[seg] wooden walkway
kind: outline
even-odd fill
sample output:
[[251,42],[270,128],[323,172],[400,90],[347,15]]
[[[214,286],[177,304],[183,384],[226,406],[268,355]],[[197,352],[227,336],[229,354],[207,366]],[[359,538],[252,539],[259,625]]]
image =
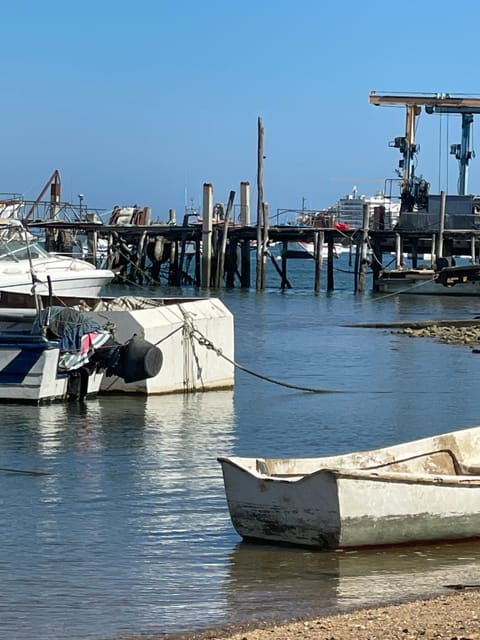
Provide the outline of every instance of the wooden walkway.
[[[340,230],[332,228],[323,228],[288,226],[273,226],[268,228],[267,236],[255,226],[225,225],[219,222],[213,225],[211,235],[212,255],[204,256],[202,248],[206,233],[200,224],[186,226],[168,225],[107,225],[90,222],[67,222],[54,220],[30,222],[29,228],[45,231],[47,248],[62,253],[71,253],[76,240],[80,237],[86,239],[86,259],[98,265],[101,245],[103,253],[107,253],[107,266],[117,272],[119,283],[156,284],[164,277],[167,285],[178,286],[192,285],[207,288],[218,286],[251,288],[252,284],[252,252],[256,253],[256,269],[263,268],[270,262],[278,274],[280,287],[289,289],[288,264],[290,260],[305,256],[312,260],[313,289],[319,292],[321,272],[325,261],[327,270],[326,290],[334,290],[334,261],[336,244],[350,245],[355,261],[353,268],[353,289],[364,290],[366,274],[372,273],[374,285],[382,266],[384,254],[388,254],[388,262],[392,261],[392,253],[409,253],[412,257],[413,267],[421,254],[433,254],[437,240],[437,232],[406,230]],[[444,230],[443,237],[444,255],[468,255],[478,262],[480,245],[480,230],[472,229],[460,230]],[[311,243],[316,247],[313,256],[296,251],[297,242]],[[281,260],[270,259],[269,248],[274,244],[281,244]],[[201,265],[208,259],[210,278],[208,283],[201,280],[205,272]],[[263,288],[265,279],[255,274],[256,289]],[[328,257],[323,260],[320,248],[328,246]],[[259,236],[261,240],[260,251],[257,246]]]

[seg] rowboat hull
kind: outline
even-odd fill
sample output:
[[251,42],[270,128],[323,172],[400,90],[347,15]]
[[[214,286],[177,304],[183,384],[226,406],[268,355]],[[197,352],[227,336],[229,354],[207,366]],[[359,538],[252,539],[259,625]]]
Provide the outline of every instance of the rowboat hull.
[[272,460],[237,458],[219,458],[223,472],[227,500],[233,525],[238,533],[246,539],[330,549],[401,544],[431,541],[466,539],[480,536],[480,427],[383,449],[328,458],[293,460]]

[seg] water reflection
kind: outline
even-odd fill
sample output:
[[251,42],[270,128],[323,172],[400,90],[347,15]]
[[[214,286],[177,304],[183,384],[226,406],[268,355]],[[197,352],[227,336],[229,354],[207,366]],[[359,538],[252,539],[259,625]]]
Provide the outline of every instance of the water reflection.
[[[3,588],[0,609],[3,633],[19,639],[46,638],[111,638],[148,630],[152,633],[193,625],[191,616],[202,622],[222,615],[224,608],[218,591],[225,574],[224,558],[229,541],[230,525],[224,499],[222,481],[214,451],[232,451],[234,420],[232,392],[213,392],[196,396],[141,399],[137,398],[103,398],[85,405],[62,405],[8,410],[0,432],[0,457],[4,467],[33,468],[49,471],[50,475],[35,477],[4,473],[2,508],[0,579]],[[184,622],[178,617],[181,610],[189,610]]]
[[449,317],[476,313],[477,301],[391,298],[381,302],[352,294],[351,284],[332,295],[312,296],[312,278],[303,291],[221,292],[236,317],[236,360],[254,371],[300,385],[347,390],[346,394],[310,394],[285,389],[237,371],[234,391],[144,398],[126,396],[104,397],[84,403],[35,407],[3,406],[0,427],[0,467],[49,471],[48,477],[2,473],[2,526],[0,530],[0,616],[4,636],[21,640],[91,640],[181,632],[254,619],[336,611],[349,606],[435,592],[448,582],[477,582],[475,568],[480,558],[476,545],[417,548],[408,550],[326,554],[240,544],[229,518],[217,455],[312,456],[376,447],[473,424],[478,420],[476,367],[479,360],[466,349],[412,339],[380,330],[350,327],[352,323],[433,317]]
[[445,590],[445,585],[478,582],[478,563],[480,559],[480,541],[440,545],[422,545],[394,548],[351,551],[323,552],[240,543],[235,548],[229,558],[228,578],[225,585],[229,617],[239,622],[252,619],[285,619],[300,616],[326,615],[347,610],[354,607],[372,606],[406,598],[426,596]]

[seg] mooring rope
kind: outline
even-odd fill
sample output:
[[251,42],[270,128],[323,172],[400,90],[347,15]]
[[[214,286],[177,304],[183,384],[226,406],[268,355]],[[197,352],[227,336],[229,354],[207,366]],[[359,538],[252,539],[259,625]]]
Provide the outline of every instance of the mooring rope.
[[224,359],[235,367],[253,376],[268,382],[292,389],[302,391],[319,394],[334,393],[345,393],[342,391],[320,388],[316,388],[297,385],[278,380],[254,371],[233,360],[224,354],[221,348],[217,347],[207,338],[185,317],[186,332],[193,339],[206,348],[215,352],[220,357]]
[[0,471],[11,473],[15,473],[20,474],[38,476],[46,476],[53,475],[49,472],[31,470],[27,470],[11,468],[0,468]]
[[421,281],[398,290],[384,295],[375,297],[371,299],[371,302],[379,302],[384,300],[393,296],[399,295],[401,294],[423,286],[432,282],[436,278],[432,277],[431,278]]

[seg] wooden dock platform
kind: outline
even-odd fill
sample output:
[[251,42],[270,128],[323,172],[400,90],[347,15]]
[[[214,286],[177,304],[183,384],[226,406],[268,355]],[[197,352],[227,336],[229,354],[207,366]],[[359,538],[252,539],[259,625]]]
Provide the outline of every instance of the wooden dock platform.
[[[86,238],[86,259],[95,264],[99,261],[99,245],[106,247],[107,266],[116,271],[119,283],[155,284],[160,282],[161,273],[166,271],[166,284],[173,286],[193,286],[207,288],[219,286],[251,288],[252,284],[252,251],[259,253],[263,269],[270,262],[278,275],[280,288],[289,288],[288,261],[302,257],[312,260],[312,280],[314,291],[320,291],[320,275],[325,262],[327,270],[326,287],[328,291],[334,290],[334,267],[335,245],[350,246],[354,258],[352,287],[356,290],[364,291],[366,275],[372,273],[372,287],[383,265],[383,258],[387,253],[389,263],[396,252],[408,253],[415,267],[418,256],[434,253],[438,231],[351,229],[347,230],[301,226],[270,226],[266,232],[253,225],[227,225],[223,222],[213,224],[211,234],[211,256],[205,256],[203,250],[205,230],[201,224],[180,226],[159,224],[139,225],[111,225],[85,221],[68,222],[55,220],[29,222],[29,229],[45,232],[49,249],[65,253],[71,252],[74,241],[80,235]],[[480,229],[456,229],[443,231],[444,255],[467,255],[477,262],[480,245]],[[203,281],[202,261],[210,260],[210,282]],[[296,250],[297,243],[310,243],[315,248],[311,254]],[[280,260],[273,259],[269,247],[280,244]],[[328,248],[326,258],[322,257],[321,246]],[[258,245],[259,235],[261,239],[260,252]]]

